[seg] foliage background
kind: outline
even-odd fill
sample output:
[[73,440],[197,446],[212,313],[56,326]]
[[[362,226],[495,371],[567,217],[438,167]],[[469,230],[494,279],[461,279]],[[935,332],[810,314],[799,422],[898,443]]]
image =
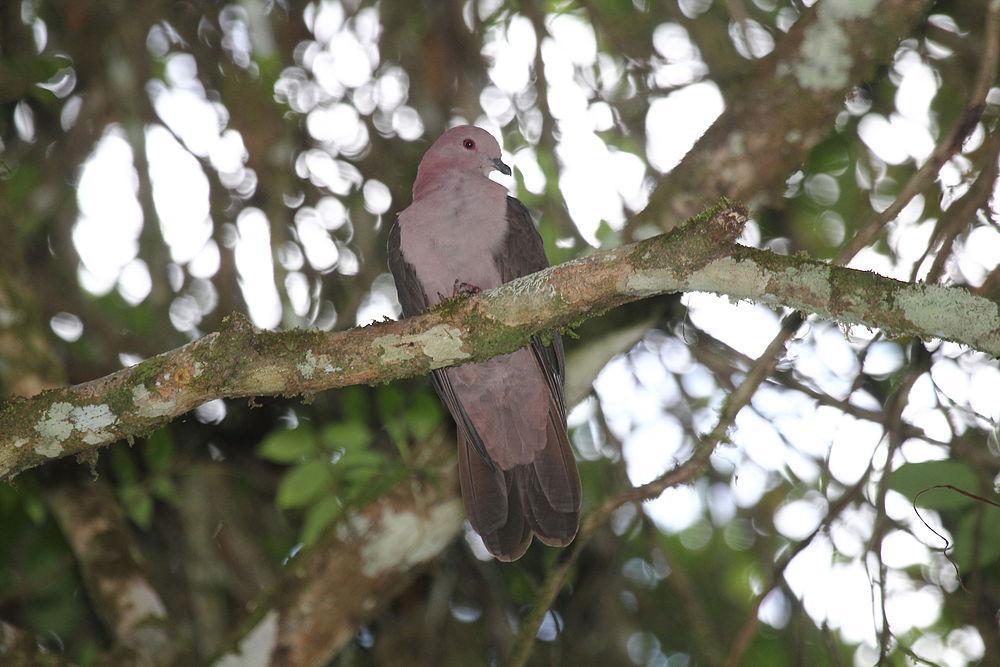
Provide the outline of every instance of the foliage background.
[[[809,96],[785,93],[773,122],[732,132],[706,163],[722,178],[759,134],[782,137],[758,168],[780,174],[776,182],[745,180],[746,191],[670,190],[670,171],[718,113],[754,101],[754,88],[781,75],[782,40],[800,19],[821,27],[825,0],[623,1],[215,2],[11,0],[0,7],[0,230],[0,311],[28,314],[0,321],[0,396],[29,395],[52,384],[85,382],[220,328],[226,314],[242,310],[260,327],[346,328],[399,314],[383,248],[393,213],[406,205],[418,158],[440,130],[462,120],[496,131],[517,171],[506,183],[535,212],[552,263],[655,233],[700,202],[731,193],[751,203],[754,216],[742,243],[829,259],[890,204],[967,111],[989,44],[986,1],[926,3],[901,42],[825,110],[833,122],[787,127],[786,118],[814,118]],[[722,664],[747,628],[745,664],[897,664],[916,658],[956,666],[999,657],[1000,510],[942,488],[919,496],[922,519],[949,540],[951,562],[912,506],[920,491],[941,483],[996,499],[1000,373],[995,359],[948,343],[894,340],[861,328],[810,320],[738,419],[703,477],[648,504],[621,506],[584,549],[539,631],[533,659],[540,664]],[[117,443],[96,460],[53,464],[0,487],[0,620],[34,636],[44,650],[84,664],[106,664],[121,638],[94,587],[109,573],[86,567],[65,505],[88,502],[128,518],[120,541],[100,545],[106,553],[139,553],[140,571],[162,598],[184,659],[202,663],[226,647],[267,590],[281,591],[290,557],[407,476],[422,475],[420,448],[451,429],[424,379],[290,399],[214,402],[134,443]],[[570,418],[588,509],[682,460],[715,423],[720,405],[779,329],[780,312],[705,294],[642,301],[584,325],[570,347],[578,406]],[[505,659],[560,552],[536,546],[514,566],[493,563],[470,532],[373,609],[332,664],[474,664]],[[850,264],[896,277],[962,284],[995,299],[998,293],[997,89],[993,87],[969,131],[901,212]],[[836,52],[824,52],[830,78],[837,76]]]

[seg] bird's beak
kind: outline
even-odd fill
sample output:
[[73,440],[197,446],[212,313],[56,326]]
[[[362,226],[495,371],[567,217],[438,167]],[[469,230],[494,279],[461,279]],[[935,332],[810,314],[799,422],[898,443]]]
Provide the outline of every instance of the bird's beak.
[[501,158],[495,158],[491,160],[496,169],[505,175],[511,175],[512,171],[510,167],[501,160]]

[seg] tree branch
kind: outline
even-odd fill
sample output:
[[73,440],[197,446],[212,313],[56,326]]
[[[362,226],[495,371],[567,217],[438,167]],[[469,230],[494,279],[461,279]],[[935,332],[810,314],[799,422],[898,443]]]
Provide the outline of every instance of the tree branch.
[[870,224],[858,232],[840,253],[840,257],[852,257],[874,240],[883,227],[896,218],[903,208],[935,178],[944,164],[960,151],[964,142],[974,130],[986,108],[987,96],[996,77],[1000,52],[1000,0],[991,0],[987,9],[985,35],[986,39],[979,67],[970,97],[962,113],[956,122],[942,138],[930,156],[910,178],[892,204],[887,208]]
[[116,640],[118,657],[126,663],[149,665],[171,664],[183,648],[171,634],[166,608],[159,593],[152,587],[141,562],[141,554],[111,489],[104,481],[87,481],[63,484],[47,492],[46,499],[76,557],[95,611]]
[[454,448],[435,436],[422,451],[421,468],[430,472],[421,479],[406,478],[390,491],[362,509],[348,515],[331,530],[327,530],[318,543],[291,561],[278,585],[260,601],[229,652],[213,661],[213,667],[235,667],[249,664],[287,667],[325,664],[354,637],[359,625],[371,618],[409,582],[421,566],[431,563],[452,541],[463,525],[464,513],[457,491],[457,470],[452,461]]
[[810,312],[843,322],[881,328],[894,334],[951,340],[996,356],[1000,355],[1000,303],[962,288],[905,283],[866,272],[831,266],[805,257],[792,257],[732,244],[747,218],[741,208],[723,205],[664,235],[552,267],[472,298],[450,300],[422,316],[334,333],[298,330],[282,332],[256,331],[240,316],[231,316],[221,331],[108,376],[83,384],[47,391],[27,400],[11,400],[0,413],[0,478],[12,478],[23,470],[57,458],[86,452],[123,438],[144,434],[210,399],[259,395],[293,395],[364,383],[382,382],[424,374],[433,369],[490,358],[523,346],[531,336],[568,326],[625,303],[667,292],[707,291]]
[[41,647],[31,635],[7,623],[0,621],[0,656],[7,667],[70,667],[73,663],[60,654],[50,652]]
[[[798,167],[813,148],[828,136],[835,116],[843,109],[843,101],[856,86],[872,78],[875,68],[890,60],[900,37],[909,34],[928,8],[927,0],[887,0],[868,7],[872,14],[861,21],[844,3],[819,3],[801,16],[789,33],[780,39],[773,54],[755,64],[751,73],[738,73],[743,82],[726,88],[726,109],[677,166],[659,179],[646,207],[625,228],[627,239],[649,237],[658,228],[668,230],[678,221],[697,211],[700,204],[723,195],[737,199],[760,200],[781,188],[789,173]],[[837,57],[827,60],[815,57],[816,46],[827,39]],[[631,347],[626,339],[619,349],[605,348],[610,357]],[[690,32],[702,24],[702,20],[683,22]],[[872,225],[885,225],[879,217]],[[714,75],[717,63],[710,62]],[[839,259],[853,255],[842,253]]]
[[728,432],[740,411],[749,403],[760,384],[764,381],[779,358],[785,351],[785,343],[802,321],[796,313],[783,321],[782,335],[776,336],[761,355],[748,370],[742,383],[729,394],[720,412],[718,421],[712,431],[698,441],[691,456],[681,464],[667,471],[648,483],[622,491],[608,498],[583,520],[572,550],[559,565],[551,570],[542,586],[531,611],[523,621],[512,656],[508,663],[509,667],[522,667],[530,656],[539,627],[546,613],[560,591],[572,565],[599,527],[606,523],[617,508],[629,502],[638,502],[656,498],[668,488],[689,482],[701,474],[709,464],[711,454],[720,443],[728,439]]
[[835,117],[843,108],[843,100],[853,88],[869,79],[878,65],[890,60],[901,36],[908,34],[930,4],[927,0],[880,0],[864,3],[822,1],[807,12],[779,42],[774,52],[757,64],[753,73],[727,96],[725,111],[675,169],[661,178],[647,205],[631,227],[650,223],[669,230],[672,222],[694,214],[704,203],[722,195],[743,200],[764,195],[780,187],[788,175],[829,132]]

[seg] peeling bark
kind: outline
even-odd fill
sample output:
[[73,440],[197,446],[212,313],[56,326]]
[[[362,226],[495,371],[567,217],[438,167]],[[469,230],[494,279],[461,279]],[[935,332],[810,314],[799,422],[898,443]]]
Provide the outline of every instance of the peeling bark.
[[558,265],[473,297],[449,300],[422,316],[334,333],[295,330],[283,332],[257,331],[241,316],[230,316],[223,330],[103,378],[79,385],[47,391],[30,399],[11,401],[0,413],[0,478],[14,478],[19,472],[57,458],[87,452],[120,439],[143,435],[207,400],[260,395],[295,395],[363,383],[386,382],[461,363],[486,359],[522,347],[531,336],[569,326],[625,303],[667,292],[706,291],[798,309],[842,322],[884,329],[888,334],[954,341],[996,356],[1000,355],[1000,303],[962,288],[911,284],[802,257],[790,257],[732,244],[746,220],[743,210],[723,205],[667,234]]

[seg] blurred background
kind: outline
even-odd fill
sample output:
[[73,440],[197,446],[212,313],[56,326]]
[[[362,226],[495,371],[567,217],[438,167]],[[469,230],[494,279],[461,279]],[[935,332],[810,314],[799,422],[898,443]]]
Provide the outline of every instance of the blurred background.
[[[515,176],[497,178],[534,211],[552,263],[660,233],[726,194],[750,204],[753,218],[739,242],[787,254],[802,253],[905,280],[960,284],[995,299],[1000,292],[1000,219],[996,9],[985,0],[902,1],[778,0],[418,0],[412,1],[4,0],[0,19],[0,398],[97,378],[216,330],[229,312],[242,311],[258,328],[344,329],[400,315],[385,257],[385,239],[396,212],[407,206],[418,159],[440,132],[458,123],[475,123],[496,134]],[[808,317],[696,481],[615,511],[584,548],[539,629],[531,661],[538,664],[748,665],[995,664],[1000,660],[1000,510],[966,495],[928,486],[945,483],[994,500],[999,467],[1000,371],[995,358],[949,343],[894,339],[876,331]],[[73,510],[109,517],[119,537],[98,546],[113,563],[121,551],[161,599],[184,664],[202,664],[228,646],[268,590],[282,590],[288,560],[411,473],[422,447],[448,447],[451,427],[425,379],[352,388],[299,399],[215,400],[144,438],[116,444],[86,462],[62,461],[0,485],[0,621],[48,655],[107,665],[121,640]],[[698,292],[646,300],[589,321],[568,341],[570,426],[584,487],[585,510],[686,460],[698,437],[715,428],[722,403],[780,330],[783,311]],[[410,572],[359,615],[328,661],[333,665],[503,663],[560,552],[536,544],[519,563],[498,565],[467,526],[433,564]]]

